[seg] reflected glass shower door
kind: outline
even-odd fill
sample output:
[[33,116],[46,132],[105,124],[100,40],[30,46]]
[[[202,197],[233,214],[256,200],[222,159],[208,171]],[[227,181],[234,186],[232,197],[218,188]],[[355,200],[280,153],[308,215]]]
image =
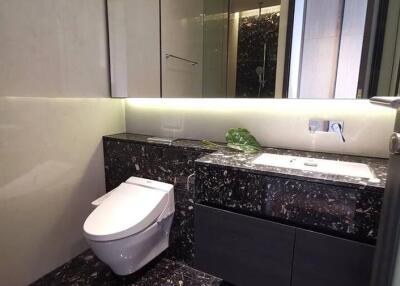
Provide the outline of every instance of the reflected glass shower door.
[[198,0],[160,0],[161,22],[161,71],[162,93],[162,98],[197,98],[202,96],[203,31],[203,25],[202,27],[203,2]]
[[[289,16],[289,4],[293,0],[269,0],[259,1],[237,0],[204,0],[204,15],[203,28],[204,32],[203,59],[203,97],[224,97],[261,98],[282,97],[283,79],[286,51],[287,24]],[[282,9],[284,13],[282,18]]]
[[204,0],[203,31],[203,36],[204,40],[203,47],[203,97],[216,98],[226,97],[227,89],[227,72],[228,38],[228,20],[229,0]]

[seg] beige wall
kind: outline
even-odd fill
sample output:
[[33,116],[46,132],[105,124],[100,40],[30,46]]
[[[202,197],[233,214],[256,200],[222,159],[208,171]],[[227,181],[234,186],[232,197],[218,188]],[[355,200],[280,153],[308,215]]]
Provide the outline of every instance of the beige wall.
[[105,9],[103,1],[95,0],[37,0],[33,1],[25,0],[0,0],[0,85],[1,96],[70,97],[103,97],[107,95],[108,84],[107,48],[105,40],[106,25],[105,20]]
[[26,285],[77,255],[87,247],[82,234],[82,224],[91,210],[90,202],[105,193],[103,157],[101,139],[103,135],[124,131],[123,101],[113,99],[21,98],[1,97],[0,102],[0,224],[1,229],[0,242],[0,278],[7,286]]
[[[394,125],[395,111],[389,108],[373,105],[367,100],[308,100],[286,99],[142,99],[128,99],[126,105],[126,131],[178,138],[207,139],[224,141],[224,134],[230,127],[246,127],[253,133],[263,146],[304,150],[328,152],[380,157],[387,157],[389,137]],[[308,120],[318,118],[329,120],[344,120],[344,135],[346,142],[342,143],[336,134],[327,133],[311,134],[308,130]]]
[[10,286],[26,285],[77,255],[87,247],[82,235],[82,225],[91,209],[89,202],[105,192],[103,159],[101,139],[102,135],[125,131],[124,110],[124,100],[109,99],[109,91],[104,1],[95,0],[0,0],[0,230],[0,284]]

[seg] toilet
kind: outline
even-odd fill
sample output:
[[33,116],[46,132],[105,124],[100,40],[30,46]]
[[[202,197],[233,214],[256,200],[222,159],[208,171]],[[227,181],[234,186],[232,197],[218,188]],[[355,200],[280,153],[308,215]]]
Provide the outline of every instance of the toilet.
[[84,235],[90,247],[98,258],[108,265],[117,275],[128,275],[140,269],[167,248],[169,244],[169,235],[175,209],[174,204],[174,198],[173,185],[156,181],[135,177],[131,177],[125,182],[92,203],[96,207],[86,220],[83,227]]

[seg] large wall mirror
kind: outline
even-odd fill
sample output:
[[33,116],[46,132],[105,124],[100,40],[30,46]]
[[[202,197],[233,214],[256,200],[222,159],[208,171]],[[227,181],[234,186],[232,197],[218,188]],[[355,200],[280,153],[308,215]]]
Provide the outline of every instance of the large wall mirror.
[[114,97],[132,97],[247,98],[353,99],[371,97],[377,95],[394,95],[398,93],[399,39],[399,29],[398,0],[107,0],[108,11],[112,92]]

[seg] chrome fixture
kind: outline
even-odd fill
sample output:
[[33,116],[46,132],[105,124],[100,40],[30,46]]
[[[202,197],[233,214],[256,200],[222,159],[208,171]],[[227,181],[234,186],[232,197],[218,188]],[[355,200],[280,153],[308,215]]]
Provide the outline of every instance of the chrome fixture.
[[391,137],[389,142],[390,152],[386,182],[385,193],[383,200],[382,210],[380,216],[379,231],[378,235],[371,281],[370,285],[375,286],[398,285],[396,278],[397,278],[396,269],[398,268],[399,240],[400,210],[400,179],[399,175],[400,165],[400,97],[374,97],[370,99],[371,103],[382,105],[397,109],[397,115],[395,121],[394,132]]
[[332,121],[316,119],[313,119],[309,121],[309,130],[311,133],[322,132],[327,132],[336,133],[339,137],[342,142],[346,141],[343,134],[344,125],[344,121],[336,121],[330,120]]
[[375,104],[382,105],[393,108],[398,109],[396,108],[400,108],[400,97],[396,97],[384,96],[381,97],[378,96],[370,98],[370,102]]
[[[399,128],[397,127],[400,126],[399,113],[400,115],[400,98],[399,96],[395,97],[387,96],[383,96],[385,97],[373,97],[369,99],[371,103],[380,105],[393,108],[398,109],[398,113],[397,120],[395,123],[395,128]],[[391,135],[389,145],[389,150],[391,154],[400,154],[400,133],[396,132],[395,132]]]
[[398,133],[394,132],[391,136],[390,140],[389,149],[390,153],[393,154],[400,154],[400,133]]
[[261,89],[265,87],[265,76],[266,58],[266,43],[264,43],[263,48],[263,66],[257,66],[256,70],[257,76],[258,74],[259,84],[258,97],[260,97],[261,91]]
[[180,57],[170,54],[166,53],[168,54],[165,54],[165,58],[167,59],[172,58],[179,59],[179,60],[187,62],[194,66],[199,64],[198,63],[198,62],[193,61]]
[[163,144],[172,145],[173,141],[177,140],[172,138],[155,137],[150,137],[146,139],[147,142],[158,143]]

